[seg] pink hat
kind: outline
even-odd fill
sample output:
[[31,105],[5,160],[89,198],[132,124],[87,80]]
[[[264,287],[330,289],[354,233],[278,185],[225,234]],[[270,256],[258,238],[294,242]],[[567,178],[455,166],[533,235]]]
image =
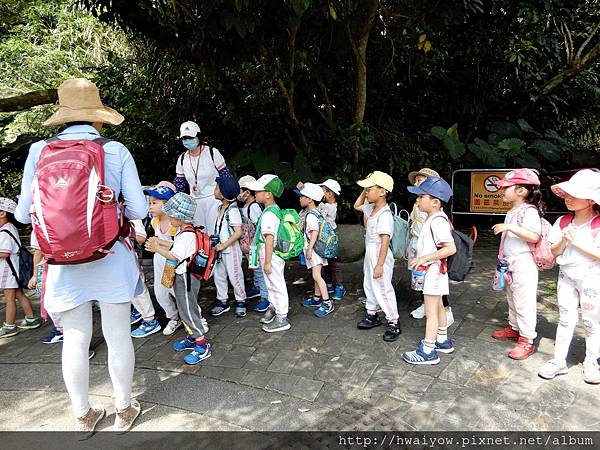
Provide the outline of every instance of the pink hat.
[[577,171],[568,181],[556,184],[551,186],[552,192],[563,199],[567,194],[575,198],[591,200],[600,205],[600,172],[588,169]]
[[539,186],[541,183],[537,174],[534,170],[525,168],[521,168],[519,169],[515,169],[507,173],[504,178],[494,183],[497,187],[507,187],[515,185],[532,185]]
[[168,181],[161,181],[155,186],[158,187],[162,186],[170,188],[175,194],[177,191],[177,190],[176,186],[172,183]]

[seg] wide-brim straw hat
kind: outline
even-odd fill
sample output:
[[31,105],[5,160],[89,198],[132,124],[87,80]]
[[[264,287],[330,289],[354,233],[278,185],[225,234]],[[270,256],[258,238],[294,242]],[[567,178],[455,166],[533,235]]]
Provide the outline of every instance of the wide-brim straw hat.
[[48,119],[42,124],[46,126],[52,126],[64,124],[71,122],[97,122],[114,125],[119,125],[124,121],[124,117],[115,110],[103,105],[100,96],[99,91],[96,85],[88,80],[83,78],[75,78],[64,81],[58,89],[59,109]]
[[428,168],[423,168],[418,171],[413,171],[409,173],[408,178],[410,184],[414,185],[416,180],[417,175],[421,175],[425,177],[432,176],[436,177],[440,177],[439,173],[436,171],[432,169]]

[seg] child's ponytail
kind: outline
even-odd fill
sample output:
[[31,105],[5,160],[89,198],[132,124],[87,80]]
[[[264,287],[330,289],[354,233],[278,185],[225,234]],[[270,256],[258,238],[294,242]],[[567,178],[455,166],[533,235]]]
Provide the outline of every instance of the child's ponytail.
[[536,207],[540,216],[543,217],[545,210],[545,206],[542,200],[542,193],[539,186],[535,185],[519,185],[523,187],[528,190],[528,194],[525,200],[527,203],[532,205]]

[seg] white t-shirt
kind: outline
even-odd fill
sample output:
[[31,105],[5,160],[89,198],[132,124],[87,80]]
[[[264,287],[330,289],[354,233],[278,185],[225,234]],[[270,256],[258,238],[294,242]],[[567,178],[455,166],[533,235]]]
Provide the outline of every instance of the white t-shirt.
[[137,220],[132,220],[130,221],[133,228],[136,236],[141,236],[145,238],[147,237],[147,234],[144,226],[142,220],[136,219]]
[[195,233],[188,231],[180,231],[174,238],[174,243],[170,253],[176,257],[178,262],[180,262],[176,270],[176,274],[185,274],[187,270],[187,262],[181,262],[186,259],[191,257],[196,252],[196,238]]
[[261,215],[263,210],[258,202],[252,202],[248,205],[244,205],[241,210],[245,221],[249,220],[256,226]]
[[40,250],[39,243],[37,240],[37,239],[34,232],[32,232],[30,236],[30,246],[35,250]]
[[[541,235],[541,221],[537,208],[524,204],[513,210],[509,211],[506,215],[504,223],[517,225],[527,230]],[[504,242],[504,256],[507,258],[513,257],[520,254],[527,253],[531,251],[527,242],[521,239],[511,232],[508,232]],[[521,217],[522,223],[518,223]]]
[[364,220],[366,229],[365,240],[365,245],[375,245],[381,243],[381,234],[389,235],[391,240],[394,228],[393,216],[389,207],[387,204],[373,215],[375,204],[364,204],[362,208],[364,215]]
[[331,224],[334,230],[337,228],[336,222],[337,212],[337,203],[333,203],[321,202],[318,207],[318,209],[321,213],[326,221]]
[[[441,211],[428,217],[422,228],[417,241],[416,253],[416,257],[421,257],[435,253],[442,244],[455,241],[452,235],[452,230],[446,214],[442,211]],[[439,265],[442,261],[436,260],[430,262],[424,265],[436,264]]]
[[[600,261],[592,258],[571,244],[567,244],[563,254],[557,257],[557,263],[569,276],[593,273],[597,274],[600,270]],[[563,231],[571,230],[575,231],[577,240],[590,249],[596,249],[600,248],[600,230],[596,230],[593,234],[591,226],[592,221],[578,226],[574,225],[572,222],[563,229],[560,228],[560,217],[552,227],[548,239],[551,244],[555,244],[561,241],[563,236]]]
[[310,235],[312,231],[319,231],[319,219],[316,214],[307,211],[305,218],[304,232],[305,238],[305,243],[304,248],[307,249],[310,239]]
[[189,152],[185,152],[182,157],[180,156],[177,161],[176,170],[177,176],[185,176],[190,188],[190,195],[195,198],[204,198],[214,196],[215,180],[218,175],[218,170],[225,168],[225,162],[224,158],[217,148],[213,148],[214,162],[211,158],[210,147],[202,145],[202,150],[199,156],[190,156]]
[[[173,227],[169,222],[166,233],[162,232],[160,224],[159,219],[155,217],[151,223],[154,230],[154,234],[158,239],[166,241],[173,241],[174,236],[177,234],[177,228]],[[154,253],[153,262],[153,266],[162,268],[166,262],[166,258],[158,253]]]
[[[4,230],[8,231],[18,240],[19,244],[5,231],[0,231],[0,253],[8,253],[11,262],[17,274],[19,271],[19,257],[18,259],[20,239],[18,231],[12,223],[8,222],[0,228],[0,230]],[[18,288],[18,281],[14,276],[6,259],[7,258],[0,258],[0,288]]]
[[[215,228],[215,233],[218,233],[219,237],[220,243],[224,243],[233,235],[232,228],[235,227],[242,227],[242,220],[240,210],[236,205],[227,207],[225,218],[220,211]],[[239,246],[239,239],[229,247],[223,250],[222,253],[231,253],[232,247]]]

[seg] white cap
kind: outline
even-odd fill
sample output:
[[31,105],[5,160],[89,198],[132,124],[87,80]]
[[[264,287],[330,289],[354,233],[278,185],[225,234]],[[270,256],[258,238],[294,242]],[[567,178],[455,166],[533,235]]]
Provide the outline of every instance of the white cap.
[[180,127],[180,134],[179,139],[183,138],[184,137],[196,137],[201,131],[199,125],[192,121],[188,121],[183,123],[182,123]]
[[340,183],[333,179],[327,179],[327,180],[320,184],[320,186],[324,186],[326,187],[337,195],[339,196],[341,192],[341,188]]
[[305,183],[303,187],[300,191],[300,195],[305,196],[315,201],[320,201],[323,199],[324,193],[322,189],[319,185],[312,183]]
[[15,214],[14,213],[17,207],[17,204],[12,200],[8,198],[4,197],[0,198],[0,211],[4,211]]
[[253,176],[249,175],[246,175],[241,177],[238,181],[240,188],[249,189],[248,185],[251,183],[256,183],[257,180]]

